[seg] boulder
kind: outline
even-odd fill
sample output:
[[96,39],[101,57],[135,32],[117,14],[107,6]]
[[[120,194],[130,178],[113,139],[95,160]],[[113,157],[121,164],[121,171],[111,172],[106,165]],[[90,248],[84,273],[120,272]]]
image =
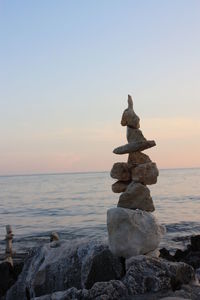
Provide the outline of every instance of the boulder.
[[139,151],[143,151],[144,150],[155,146],[156,145],[155,141],[151,140],[148,140],[144,141],[140,141],[132,142],[116,148],[113,151],[113,153],[118,154],[123,154],[135,152]]
[[180,288],[182,284],[187,284],[193,281],[195,277],[195,274],[193,268],[185,263],[169,262],[163,259],[158,258],[154,258],[146,256],[141,255],[136,257],[132,257],[126,261],[126,274],[122,281],[127,288],[129,295],[133,295],[142,294],[148,292],[157,292],[161,290],[166,290],[170,289],[175,290]]
[[124,260],[114,256],[103,241],[93,241],[91,242],[81,239],[78,241],[60,242],[56,247],[52,247],[52,243],[35,250],[26,261],[22,272],[17,281],[8,292],[6,300],[24,300],[52,293],[55,291],[62,291],[74,287],[78,290],[92,287],[96,281],[109,281],[113,279],[120,279],[124,274]]
[[119,207],[127,208],[132,209],[139,209],[152,212],[155,210],[154,205],[152,199],[150,195],[150,190],[144,185],[140,183],[131,182],[128,186],[125,192],[121,194],[119,199],[118,206]]
[[148,185],[154,184],[157,182],[157,178],[159,174],[159,172],[157,168],[156,163],[151,162],[149,163],[141,164],[131,169],[132,175],[132,180],[136,182],[139,182],[143,184]]
[[121,121],[121,125],[124,126],[128,126],[132,128],[137,129],[140,127],[140,120],[138,116],[135,113],[133,109],[133,103],[132,98],[129,94],[128,97],[128,107],[123,113]]
[[131,173],[128,167],[128,164],[123,162],[118,162],[114,164],[110,173],[110,176],[115,179],[117,179],[121,181],[129,181],[131,178]]
[[128,157],[128,165],[129,167],[136,166],[139,164],[143,164],[146,163],[151,162],[151,160],[148,155],[145,154],[140,152],[132,152],[134,153],[130,153]]
[[130,127],[127,126],[127,139],[128,143],[138,141],[146,141],[146,139],[143,135],[142,131],[139,129],[134,129]]
[[155,217],[150,213],[145,211],[139,210],[134,210],[118,207],[116,208],[112,208],[107,211],[107,227],[108,231],[109,247],[112,253],[117,256],[127,258],[137,255],[141,254],[145,254],[156,249],[158,246],[163,235],[165,230],[163,226],[159,225]]
[[130,183],[132,181],[123,182],[125,181],[119,181],[115,182],[112,186],[112,191],[115,193],[120,193],[124,192]]

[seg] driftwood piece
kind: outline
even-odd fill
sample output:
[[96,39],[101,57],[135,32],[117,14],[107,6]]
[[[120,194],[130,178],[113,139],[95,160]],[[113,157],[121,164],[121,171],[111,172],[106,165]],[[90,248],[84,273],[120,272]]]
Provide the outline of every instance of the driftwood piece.
[[6,225],[6,235],[5,237],[6,243],[5,260],[5,261],[9,262],[13,267],[13,260],[12,255],[13,257],[12,242],[14,234],[12,233],[12,229],[11,225]]

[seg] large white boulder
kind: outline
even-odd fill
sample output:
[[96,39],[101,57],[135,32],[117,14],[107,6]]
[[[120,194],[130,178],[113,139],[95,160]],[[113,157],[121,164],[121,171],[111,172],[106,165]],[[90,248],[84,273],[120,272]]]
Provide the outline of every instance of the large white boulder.
[[158,246],[162,237],[165,232],[165,228],[163,226],[159,225],[155,217],[151,213],[137,209],[138,210],[134,210],[117,207],[118,208],[112,208],[107,211],[107,223],[109,243],[109,247],[112,253],[120,257],[129,258],[136,255],[145,254],[156,249]]

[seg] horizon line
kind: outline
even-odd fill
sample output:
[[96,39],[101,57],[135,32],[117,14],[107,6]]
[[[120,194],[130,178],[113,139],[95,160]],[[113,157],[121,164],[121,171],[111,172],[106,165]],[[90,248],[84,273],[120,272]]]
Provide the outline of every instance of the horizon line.
[[[49,172],[41,173],[31,173],[13,174],[0,174],[0,177],[11,177],[28,176],[34,176],[51,175],[60,175],[75,174],[79,174],[96,173],[106,173],[111,171],[105,170],[103,171],[78,171],[72,172],[74,171],[58,172],[53,172],[47,173]],[[175,167],[173,168],[159,168],[159,170],[174,170],[195,169],[200,169],[200,167]]]

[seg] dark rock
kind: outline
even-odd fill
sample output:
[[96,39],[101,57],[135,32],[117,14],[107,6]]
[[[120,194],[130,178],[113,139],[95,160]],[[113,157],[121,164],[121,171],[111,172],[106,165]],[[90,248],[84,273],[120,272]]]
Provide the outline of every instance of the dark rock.
[[197,236],[192,236],[191,239],[191,246],[193,251],[200,251],[200,235],[195,235]]
[[143,294],[147,292],[157,292],[161,290],[170,289],[174,290],[180,287],[182,284],[186,284],[190,282],[195,279],[195,274],[193,268],[185,263],[169,262],[165,260],[157,258],[152,258],[145,256],[140,256],[136,257],[133,257],[127,261],[127,272],[122,281],[127,288],[130,295]]
[[0,296],[3,296],[7,291],[16,281],[18,277],[18,276],[21,272],[23,267],[23,263],[14,264],[14,266],[13,266],[8,262],[2,262],[0,265]]
[[53,247],[50,243],[36,250],[36,252],[26,261],[25,266],[16,284],[8,291],[7,300],[24,300],[28,297],[32,298],[52,293],[56,291],[66,290],[72,287],[79,289],[87,287],[87,288],[91,288],[96,281],[105,281],[113,279],[120,279],[124,274],[124,265],[120,259],[113,256],[111,252],[108,250],[108,246],[102,242],[93,241],[91,242],[80,240],[77,242],[70,242],[60,243],[58,248]]
[[87,278],[85,285],[86,288],[89,289],[97,282],[103,282],[109,281],[113,279],[121,279],[123,275],[124,277],[125,271],[125,261],[122,257],[121,259],[113,255],[109,249],[106,249],[101,252],[93,257],[91,262],[90,269],[88,273]]
[[163,258],[170,261],[176,261],[173,255],[170,254],[169,250],[165,249],[167,248],[163,248],[159,250],[160,252],[160,258]]

